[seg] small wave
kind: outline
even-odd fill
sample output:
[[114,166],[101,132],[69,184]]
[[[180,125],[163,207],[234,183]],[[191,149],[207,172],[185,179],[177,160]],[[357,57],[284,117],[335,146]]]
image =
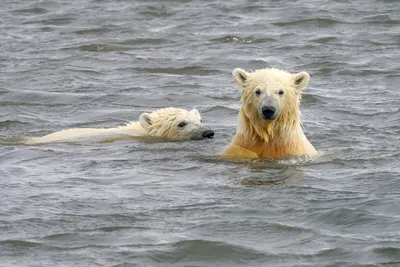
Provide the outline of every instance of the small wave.
[[268,8],[264,7],[266,6],[260,5],[255,4],[257,3],[252,3],[252,5],[245,5],[243,10],[245,11],[252,12],[268,11]]
[[158,250],[154,251],[150,257],[156,262],[168,263],[187,262],[207,259],[208,261],[217,259],[219,260],[223,258],[228,259],[233,263],[243,263],[252,260],[259,260],[262,258],[266,259],[269,257],[274,257],[275,255],[255,250],[247,247],[220,241],[196,240],[187,240],[183,241],[179,241],[169,245],[174,251],[167,250],[169,251]]
[[234,185],[237,185],[249,187],[285,187],[294,185],[304,178],[304,172],[296,167],[308,161],[299,157],[280,159],[268,159],[250,160],[241,158],[226,156],[221,156],[227,161],[235,164],[233,168],[231,169],[232,173],[231,179]]
[[340,70],[335,73],[338,75],[348,76],[363,77],[373,75],[380,75],[391,74],[391,71],[387,70],[369,69],[357,69],[359,70],[353,69],[347,69],[345,70]]
[[289,21],[280,22],[276,22],[272,23],[273,25],[280,26],[290,26],[304,24],[311,24],[319,26],[324,26],[322,27],[331,26],[340,23],[345,23],[342,21],[330,18],[315,18],[313,19],[304,19]]
[[316,103],[320,101],[318,98],[311,94],[304,93],[303,95],[302,93],[302,102],[305,103]]
[[0,241],[0,244],[3,244],[15,247],[22,248],[29,248],[38,246],[42,245],[42,244],[38,242],[26,241],[22,240],[18,240],[10,239],[12,240],[8,240]]
[[141,15],[148,16],[159,18],[164,18],[172,16],[176,14],[177,13],[162,11],[143,11],[138,13]]
[[171,41],[167,39],[159,38],[139,38],[137,39],[130,39],[120,42],[119,43],[119,44],[126,45],[156,45],[170,43]]
[[389,15],[383,14],[379,14],[381,15],[374,15],[365,17],[362,19],[362,23],[373,24],[399,24],[400,22],[400,20],[392,19]]
[[[139,227],[123,226],[110,226],[108,227],[103,227],[94,229],[91,231],[95,230],[93,231],[99,231],[108,233],[111,232],[123,230],[136,229]],[[144,229],[148,229],[146,228],[141,228]]]
[[183,172],[189,172],[197,170],[202,168],[196,165],[197,166],[175,165],[164,165],[166,166],[161,166],[158,168],[161,172],[162,173],[173,171],[174,173]]
[[[0,137],[0,144],[6,145],[10,145],[23,144],[25,143],[27,139],[24,137]],[[0,126],[1,128],[1,124]]]
[[321,67],[319,68],[313,73],[318,74],[322,76],[327,75],[332,75],[332,74],[337,72],[337,68],[333,67]]
[[339,41],[339,38],[335,37],[319,37],[321,38],[317,38],[310,41],[312,41],[317,43],[324,44],[331,43],[335,41]]
[[0,106],[35,106],[52,107],[56,107],[65,106],[65,104],[54,104],[36,103],[21,102],[7,101],[1,101],[0,104]]
[[41,27],[40,30],[44,32],[50,32],[54,31],[54,28],[50,27]]
[[186,75],[193,75],[204,76],[211,75],[219,73],[219,71],[214,69],[210,69],[202,67],[196,66],[189,66],[191,67],[173,68],[135,68],[136,71],[150,73],[161,73],[165,74]]
[[2,95],[11,92],[9,90],[2,88],[0,88],[0,95]]
[[46,9],[42,8],[34,7],[35,8],[18,9],[11,11],[12,13],[17,14],[44,14],[48,12]]
[[350,253],[342,248],[327,248],[329,249],[324,249],[320,250],[312,256],[314,257],[316,256],[323,257],[333,257],[338,258],[350,255]]
[[387,116],[391,114],[396,114],[399,112],[400,108],[381,109],[375,108],[376,109],[369,108],[371,109],[363,108],[359,108],[357,109],[354,107],[351,109],[339,107],[334,110],[345,115],[348,114],[356,115],[358,116],[371,118],[371,116],[376,116],[383,115]]
[[356,210],[345,208],[336,208],[329,211],[324,212],[320,213],[314,220],[315,223],[327,223],[331,225],[337,226],[348,227],[355,227],[353,226],[361,227],[362,225],[369,224],[374,221],[381,216],[375,215],[363,210]]
[[22,124],[23,125],[29,124],[31,123],[24,122],[13,120],[7,120],[5,121],[0,121],[0,127],[9,127],[9,126]]
[[391,38],[389,37],[385,39],[383,38],[379,39],[381,40],[373,39],[365,40],[365,42],[370,44],[374,46],[387,46],[392,45],[397,47],[397,46],[399,42],[400,38]]
[[275,39],[271,38],[259,38],[250,36],[248,37],[243,37],[232,35],[227,35],[217,38],[211,39],[211,41],[223,43],[243,43],[247,44],[258,43],[267,43],[273,41],[275,41]]
[[380,248],[374,248],[373,251],[375,253],[380,254],[388,258],[392,258],[395,259],[400,260],[400,248],[398,247],[382,247]]
[[25,24],[41,24],[55,26],[60,26],[67,25],[75,21],[75,18],[69,17],[62,17],[58,18],[55,18],[43,20],[37,21],[29,21],[22,23]]
[[73,32],[80,35],[98,34],[110,32],[115,30],[115,26],[103,26],[101,27],[89,28],[81,30],[75,31]]
[[217,111],[218,112],[226,112],[224,111],[234,112],[235,114],[239,111],[237,109],[229,107],[218,105],[217,105],[204,109],[203,113],[213,112]]
[[268,175],[264,172],[262,176],[260,177],[253,176],[245,178],[235,182],[235,184],[248,187],[276,187],[274,186],[283,187],[290,186],[298,183],[298,181],[302,180],[304,176],[304,172],[294,170],[288,171],[284,170],[276,173],[277,174],[272,174],[272,173]]
[[274,228],[274,231],[278,231],[289,232],[293,233],[296,232],[300,233],[309,232],[314,233],[315,231],[314,229],[308,228],[301,226],[291,225],[285,224],[278,222],[267,222],[267,226],[270,227]]
[[118,46],[114,45],[102,44],[91,44],[87,45],[82,45],[77,48],[83,51],[96,52],[104,52],[123,51],[127,51],[131,49],[127,47]]
[[72,235],[75,235],[75,233],[61,233],[57,234],[54,234],[45,236],[40,239],[47,240],[65,240]]

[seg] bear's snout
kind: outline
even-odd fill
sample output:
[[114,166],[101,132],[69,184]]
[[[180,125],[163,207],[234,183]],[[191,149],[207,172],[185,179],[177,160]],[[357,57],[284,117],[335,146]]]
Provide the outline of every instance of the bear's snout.
[[263,107],[262,108],[262,113],[265,120],[273,120],[277,117],[276,114],[276,108],[272,106],[265,106]]
[[205,130],[204,132],[203,130],[202,137],[204,138],[208,138],[212,139],[214,135],[214,131],[210,130]]

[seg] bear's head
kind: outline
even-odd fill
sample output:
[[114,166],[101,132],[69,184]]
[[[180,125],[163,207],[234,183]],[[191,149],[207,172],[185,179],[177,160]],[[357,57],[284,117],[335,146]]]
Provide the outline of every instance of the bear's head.
[[207,138],[213,138],[214,132],[204,126],[201,116],[197,109],[193,109],[190,111],[178,108],[167,108],[158,110],[151,113],[145,113],[141,114],[139,121],[141,125],[147,132],[148,136],[151,136],[165,138],[171,140],[199,140]]
[[307,72],[302,72],[293,74],[280,70],[272,68],[263,69],[252,72],[248,72],[238,68],[233,71],[234,80],[241,89],[242,108],[243,114],[260,137],[267,140],[280,128],[287,126],[291,126],[300,123],[300,114],[299,107],[302,90],[306,87],[309,82],[310,77]]

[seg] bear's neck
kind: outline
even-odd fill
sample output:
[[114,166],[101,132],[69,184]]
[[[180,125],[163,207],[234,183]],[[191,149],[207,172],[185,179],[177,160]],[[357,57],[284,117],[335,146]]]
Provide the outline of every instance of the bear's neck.
[[258,119],[253,121],[247,116],[242,108],[240,111],[237,132],[235,138],[235,143],[239,146],[254,152],[263,157],[268,157],[275,158],[287,155],[298,154],[293,151],[301,151],[305,144],[304,143],[305,136],[302,130],[299,112],[285,116],[287,114],[282,114],[275,120],[267,122],[257,116]]
[[147,136],[149,135],[149,131],[141,126],[140,122],[136,121],[132,121],[123,126],[120,126],[117,128],[120,133],[129,135],[140,136]]

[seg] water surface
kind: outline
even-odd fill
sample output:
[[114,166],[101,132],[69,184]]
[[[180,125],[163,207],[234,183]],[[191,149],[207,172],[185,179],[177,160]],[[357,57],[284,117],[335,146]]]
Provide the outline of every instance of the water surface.
[[[199,109],[206,124],[216,131],[215,139],[186,142],[123,141],[107,144],[52,144],[37,146],[17,145],[19,138],[0,144],[0,265],[7,266],[356,266],[400,266],[400,112],[400,7],[398,1],[303,1],[192,1],[62,0],[30,1],[15,0],[0,2],[0,137],[37,136],[71,127],[113,127],[138,118],[141,113],[168,106]],[[303,97],[302,118],[306,134],[322,155],[312,162],[300,159],[248,162],[223,161],[215,157],[229,142],[235,131],[237,115],[240,107],[239,90],[232,81],[231,72],[236,67],[252,70],[267,67],[276,67],[293,72],[308,71],[312,77]]]

